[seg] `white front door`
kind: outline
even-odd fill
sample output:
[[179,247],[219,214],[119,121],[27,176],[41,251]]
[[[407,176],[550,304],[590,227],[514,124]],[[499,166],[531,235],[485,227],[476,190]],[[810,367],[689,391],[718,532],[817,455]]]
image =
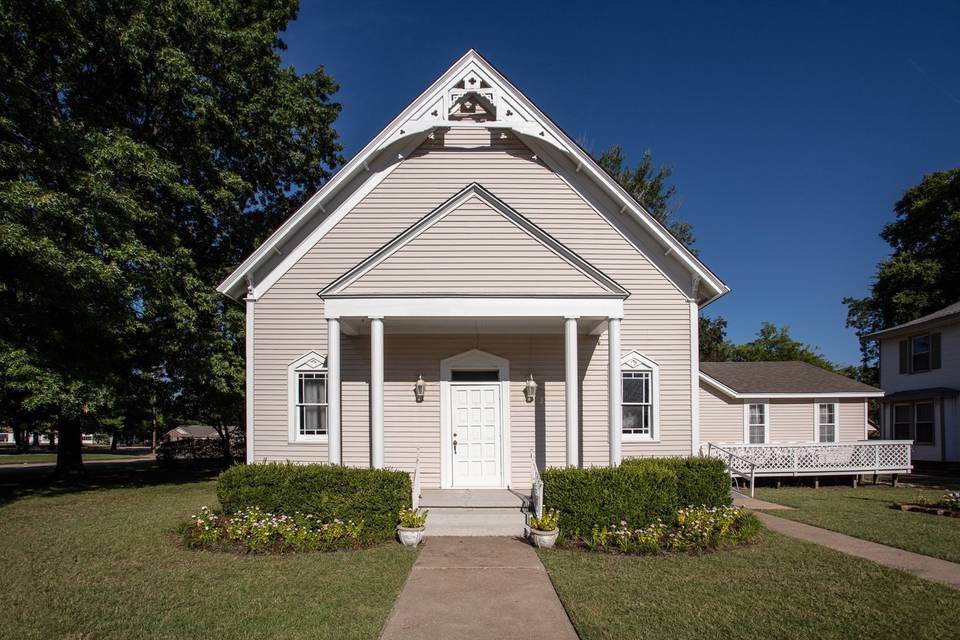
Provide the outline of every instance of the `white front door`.
[[451,383],[451,417],[452,483],[454,487],[502,487],[501,459],[501,416],[500,385],[496,383],[477,383],[463,384]]

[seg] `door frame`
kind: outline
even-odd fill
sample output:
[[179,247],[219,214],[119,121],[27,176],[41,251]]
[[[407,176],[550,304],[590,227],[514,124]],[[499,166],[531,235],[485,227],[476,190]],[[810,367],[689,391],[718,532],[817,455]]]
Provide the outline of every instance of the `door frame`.
[[453,469],[451,416],[452,406],[452,392],[451,375],[453,371],[486,370],[496,369],[499,373],[500,397],[500,441],[501,481],[499,487],[484,487],[488,488],[511,488],[510,405],[510,393],[509,360],[478,349],[472,349],[468,351],[440,360],[440,408],[441,418],[440,441],[441,489],[453,488]]

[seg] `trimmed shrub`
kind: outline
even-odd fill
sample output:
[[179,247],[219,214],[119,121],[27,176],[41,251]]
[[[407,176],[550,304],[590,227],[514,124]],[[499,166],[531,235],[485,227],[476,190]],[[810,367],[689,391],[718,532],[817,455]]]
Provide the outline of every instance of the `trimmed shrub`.
[[724,464],[719,459],[699,456],[689,457],[653,458],[634,458],[624,460],[622,464],[631,467],[639,466],[652,467],[661,467],[673,471],[677,478],[678,503],[680,507],[697,506],[719,507],[731,505],[730,477]]
[[217,496],[225,512],[229,514],[260,507],[264,512],[285,514],[308,513],[329,520],[337,519],[362,523],[365,541],[386,540],[394,537],[398,511],[410,506],[411,482],[409,475],[401,471],[344,467],[335,465],[273,463],[235,466],[220,474],[217,485]]
[[722,507],[730,504],[730,481],[721,461],[702,458],[648,458],[627,460],[618,468],[547,468],[542,475],[544,486],[544,507],[560,511],[560,527],[565,536],[580,537],[589,536],[595,527],[605,528],[614,523],[625,521],[636,527],[644,527],[660,520],[672,521],[678,510],[691,505],[711,507]]

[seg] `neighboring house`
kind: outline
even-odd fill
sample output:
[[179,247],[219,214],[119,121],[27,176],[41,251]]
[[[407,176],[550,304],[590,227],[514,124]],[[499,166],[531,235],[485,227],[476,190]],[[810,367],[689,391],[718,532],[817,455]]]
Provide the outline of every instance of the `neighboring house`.
[[955,462],[960,461],[960,412],[957,407],[960,390],[960,301],[930,315],[865,336],[879,342],[880,364],[880,384],[886,393],[881,410],[881,431],[884,438],[907,439],[914,441],[913,454],[917,460]]
[[701,362],[700,370],[701,441],[734,444],[807,443],[831,443],[864,441],[869,436],[868,399],[884,396],[881,390],[804,362],[789,361],[785,362]]
[[[246,306],[246,460],[328,463],[414,470],[424,489],[481,488],[530,489],[536,467],[616,465],[625,457],[695,454],[702,444],[698,311],[730,289],[615,182],[595,161],[488,62],[471,50],[434,82],[261,245],[217,289]],[[862,439],[865,420],[861,393],[858,434]],[[814,440],[812,414],[806,439]]]
[[219,439],[220,435],[214,427],[206,425],[182,425],[169,430],[162,437],[162,441],[176,441],[184,439]]

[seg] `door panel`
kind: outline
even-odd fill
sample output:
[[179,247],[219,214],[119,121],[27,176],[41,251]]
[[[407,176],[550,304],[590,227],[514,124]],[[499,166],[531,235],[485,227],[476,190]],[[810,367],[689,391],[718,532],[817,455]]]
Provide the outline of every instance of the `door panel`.
[[453,467],[453,487],[502,486],[501,463],[501,419],[500,388],[498,384],[451,384],[452,403],[451,440]]

